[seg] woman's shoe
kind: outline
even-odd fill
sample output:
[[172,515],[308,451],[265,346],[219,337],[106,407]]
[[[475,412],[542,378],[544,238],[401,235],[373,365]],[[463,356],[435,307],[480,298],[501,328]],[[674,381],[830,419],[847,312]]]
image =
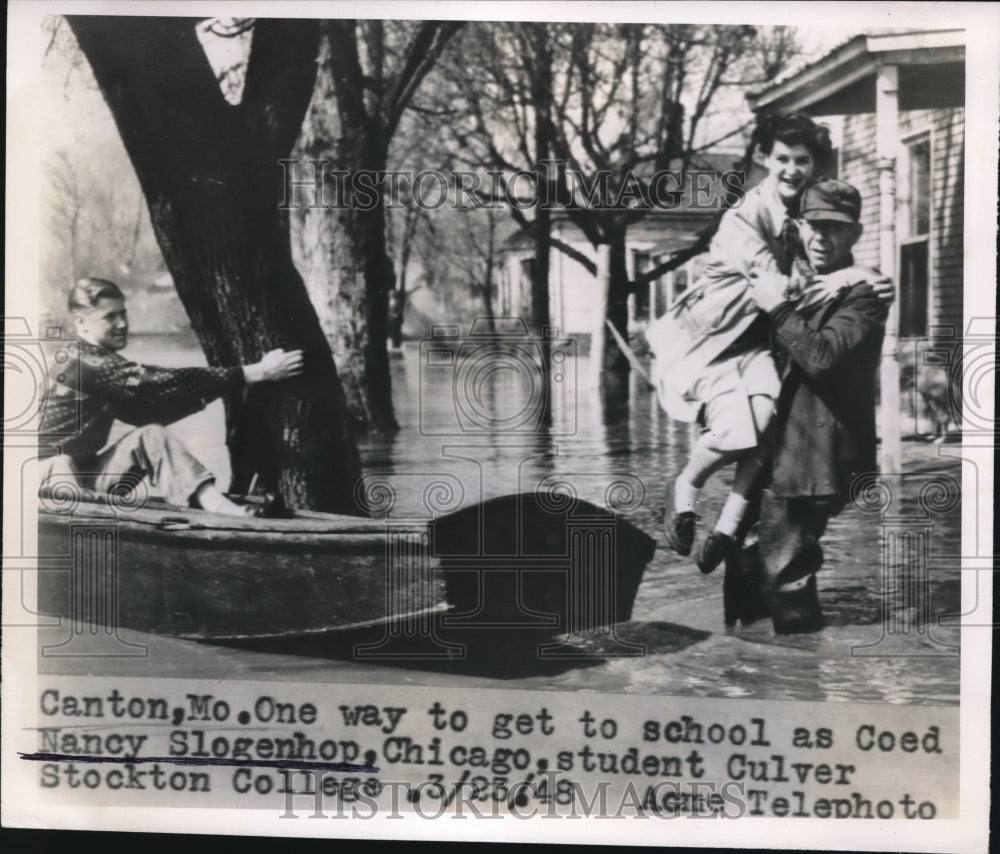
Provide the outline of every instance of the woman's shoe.
[[667,542],[674,551],[683,556],[687,556],[691,553],[695,536],[696,514],[692,512],[668,512],[664,524],[664,530]]
[[718,531],[712,531],[704,540],[696,562],[699,569],[703,574],[708,574],[714,571],[724,559],[733,544],[733,537]]
[[690,511],[676,512],[675,508],[673,483],[667,490],[666,509],[664,520],[664,533],[667,542],[674,551],[683,556],[690,555],[694,542],[697,517],[695,513]]

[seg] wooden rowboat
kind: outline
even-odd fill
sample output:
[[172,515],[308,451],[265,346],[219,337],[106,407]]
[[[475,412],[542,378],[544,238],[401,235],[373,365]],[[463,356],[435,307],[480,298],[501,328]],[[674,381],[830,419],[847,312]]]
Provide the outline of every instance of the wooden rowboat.
[[[445,618],[457,626],[482,625],[516,628],[527,620],[554,633],[581,628],[573,603],[581,600],[581,584],[592,592],[584,621],[613,622],[628,618],[638,584],[656,544],[630,524],[586,502],[527,495],[496,499],[423,524],[300,511],[283,519],[239,518],[154,502],[128,509],[107,501],[80,501],[69,507],[39,509],[39,610],[81,623],[127,628],[185,638],[220,641],[292,636],[384,625],[399,633],[421,635]],[[596,551],[572,531],[591,525],[619,532],[619,545],[608,558],[607,543]]]

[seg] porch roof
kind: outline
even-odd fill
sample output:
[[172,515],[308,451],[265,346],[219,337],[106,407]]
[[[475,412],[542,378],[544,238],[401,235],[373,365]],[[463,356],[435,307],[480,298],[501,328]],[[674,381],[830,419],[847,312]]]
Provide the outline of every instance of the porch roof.
[[[631,248],[641,245],[655,254],[660,254],[677,251],[691,244],[718,214],[718,207],[709,210],[669,209],[652,208],[644,218],[628,227],[627,245]],[[555,211],[552,216],[553,235],[573,246],[587,250],[591,243],[576,224],[571,221],[565,211]],[[534,247],[534,239],[519,229],[511,234],[502,244],[501,252],[520,252]]]
[[757,113],[805,112],[815,115],[843,115],[875,112],[875,76],[880,66],[893,65],[899,67],[899,108],[904,110],[960,106],[964,104],[965,80],[965,34],[963,29],[948,29],[856,36],[788,78],[747,96],[751,109]]

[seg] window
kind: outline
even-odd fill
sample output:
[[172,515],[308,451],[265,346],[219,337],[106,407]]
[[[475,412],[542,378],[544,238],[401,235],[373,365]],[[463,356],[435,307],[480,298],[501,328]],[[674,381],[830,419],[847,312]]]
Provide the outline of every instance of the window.
[[517,292],[512,297],[512,303],[510,307],[510,314],[531,317],[532,295],[532,281],[534,266],[534,256],[520,259],[520,272]]
[[899,266],[899,334],[904,337],[922,337],[927,335],[929,291],[929,239],[931,220],[931,141],[928,134],[906,142],[900,167],[899,208],[900,249]]
[[908,153],[909,169],[908,183],[910,188],[909,225],[909,236],[925,236],[929,235],[930,219],[930,139],[925,138],[910,145]]

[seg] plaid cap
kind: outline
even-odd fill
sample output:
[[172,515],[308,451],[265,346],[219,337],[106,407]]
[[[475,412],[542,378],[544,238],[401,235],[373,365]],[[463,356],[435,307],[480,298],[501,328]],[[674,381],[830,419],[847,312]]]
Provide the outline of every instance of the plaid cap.
[[800,215],[805,219],[811,221],[836,221],[854,223],[859,223],[861,208],[861,200],[859,192],[851,185],[844,182],[831,179],[824,179],[808,185],[803,193],[800,204]]

